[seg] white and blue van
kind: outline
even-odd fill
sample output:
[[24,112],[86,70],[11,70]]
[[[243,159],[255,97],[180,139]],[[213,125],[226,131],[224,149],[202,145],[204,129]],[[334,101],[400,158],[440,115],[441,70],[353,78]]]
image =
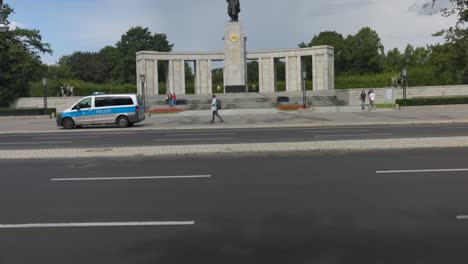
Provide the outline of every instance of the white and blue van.
[[127,95],[99,95],[86,97],[82,99],[69,108],[65,110],[57,116],[57,125],[67,129],[73,129],[73,128],[85,125],[112,124],[116,124],[122,128],[130,127],[139,122],[146,120],[141,97],[132,93]]

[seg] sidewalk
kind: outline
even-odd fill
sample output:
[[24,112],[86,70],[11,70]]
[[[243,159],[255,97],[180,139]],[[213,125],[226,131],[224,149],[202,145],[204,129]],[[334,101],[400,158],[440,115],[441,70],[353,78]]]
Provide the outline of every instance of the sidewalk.
[[[160,114],[149,117],[143,123],[135,125],[131,130],[167,130],[190,129],[231,128],[255,128],[278,127],[303,127],[326,126],[349,126],[372,125],[398,125],[431,124],[468,124],[468,105],[459,105],[457,106],[442,106],[412,107],[400,110],[382,109],[370,112],[363,112],[357,107],[340,107],[339,112],[335,109],[329,108],[320,108],[315,111],[306,110],[302,111],[281,111],[274,109],[226,110],[219,111],[225,121],[223,124],[217,123],[211,125],[211,111],[189,111],[173,114]],[[0,118],[0,134],[17,133],[60,132],[64,130],[56,126],[55,120],[45,119],[26,119],[18,120],[6,118]],[[104,130],[101,128],[94,129],[82,129],[72,130],[76,132],[87,132],[91,130]],[[111,127],[107,127],[106,130],[130,131]]]

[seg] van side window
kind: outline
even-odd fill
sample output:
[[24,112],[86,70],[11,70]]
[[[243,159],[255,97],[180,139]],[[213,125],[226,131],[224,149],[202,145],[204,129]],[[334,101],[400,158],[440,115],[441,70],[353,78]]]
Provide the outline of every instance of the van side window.
[[77,104],[73,109],[78,109],[78,107],[81,109],[86,109],[91,108],[91,98],[86,98],[84,99]]
[[102,97],[100,98],[96,98],[95,101],[95,106],[98,107],[104,107],[123,106],[128,106],[133,105],[133,102],[131,98],[117,98],[119,97],[113,98],[106,97]]

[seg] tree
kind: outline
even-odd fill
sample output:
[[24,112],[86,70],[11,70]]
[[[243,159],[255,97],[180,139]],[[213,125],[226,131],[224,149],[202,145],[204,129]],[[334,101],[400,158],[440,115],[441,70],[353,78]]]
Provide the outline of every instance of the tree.
[[385,70],[388,72],[395,72],[401,70],[402,66],[402,55],[398,49],[397,48],[393,48],[395,49],[388,51],[385,61]]
[[364,27],[354,36],[351,35],[347,37],[346,42],[348,47],[347,52],[344,56],[347,62],[348,72],[361,74],[366,73],[379,73],[383,71],[384,53],[384,48],[378,35],[375,31],[368,27]]
[[[325,45],[334,46],[334,52],[335,70],[337,75],[341,74],[341,73],[345,72],[346,68],[346,64],[344,55],[346,48],[346,44],[343,35],[333,31],[326,31],[314,36],[312,40],[308,44],[302,43],[298,46],[302,48],[309,47]],[[311,69],[309,69],[309,65],[306,65],[307,72],[311,72]]]
[[[455,58],[454,63],[457,69],[462,72],[462,83],[468,83],[468,28],[465,26],[468,21],[468,0],[450,0],[452,6],[448,8],[442,10],[442,15],[446,17],[457,15],[457,23],[453,26],[447,29],[445,29],[435,34],[435,36],[445,36],[447,42],[453,45],[454,50],[456,54]],[[433,5],[434,5],[437,0],[433,0]]]
[[76,52],[71,55],[66,57],[62,61],[61,59],[62,63],[66,61],[65,65],[69,67],[75,78],[86,82],[103,83],[110,80],[110,69],[105,57],[102,53],[92,52]]
[[[31,82],[41,79],[44,76],[46,68],[42,63],[40,59],[40,54],[46,53],[53,54],[49,44],[42,42],[42,38],[38,30],[18,29],[5,32],[0,34],[0,106],[9,106],[12,100],[19,96],[26,96]],[[14,10],[8,5],[4,5],[4,9],[7,18]]]
[[136,83],[136,52],[147,50],[163,52],[170,52],[174,44],[170,44],[165,34],[152,34],[148,28],[138,27],[133,27],[122,36],[120,40],[116,45],[120,58],[115,66],[115,75],[118,76],[118,80],[123,83]]

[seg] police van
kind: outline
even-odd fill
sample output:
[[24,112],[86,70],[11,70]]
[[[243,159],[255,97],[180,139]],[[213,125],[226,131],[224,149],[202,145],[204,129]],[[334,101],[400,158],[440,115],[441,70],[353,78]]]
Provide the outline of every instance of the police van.
[[101,95],[85,97],[75,104],[61,113],[57,117],[57,125],[67,129],[73,129],[73,128],[85,125],[112,124],[116,124],[122,128],[130,127],[139,122],[143,121],[145,117],[142,101],[140,96],[133,94],[127,95]]

